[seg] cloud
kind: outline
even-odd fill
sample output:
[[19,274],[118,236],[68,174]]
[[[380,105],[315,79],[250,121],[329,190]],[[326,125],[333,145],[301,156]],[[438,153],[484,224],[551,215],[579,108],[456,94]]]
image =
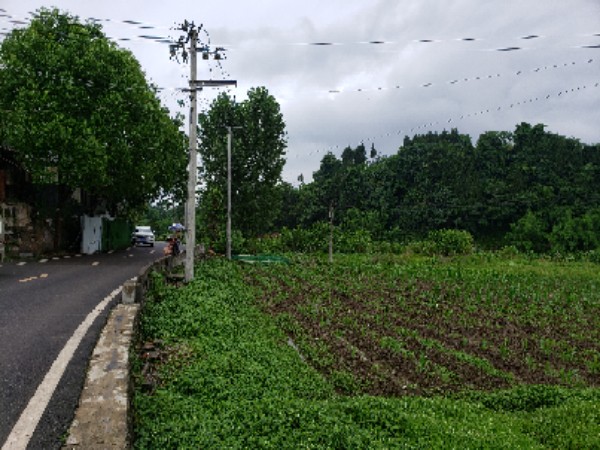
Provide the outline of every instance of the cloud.
[[[288,161],[283,178],[293,183],[301,172],[309,180],[327,150],[339,155],[346,145],[374,144],[381,153],[393,154],[401,144],[404,136],[453,128],[472,135],[474,143],[481,132],[492,130],[512,130],[520,122],[545,123],[549,130],[592,143],[600,142],[600,90],[598,77],[600,62],[599,29],[600,3],[595,0],[506,0],[501,2],[426,0],[308,0],[302,1],[263,0],[252,3],[233,1],[199,8],[192,0],[168,2],[133,0],[124,4],[116,0],[92,3],[69,0],[44,0],[84,17],[103,16],[113,20],[104,24],[111,35],[139,36],[140,30],[121,21],[133,18],[157,26],[155,31],[175,35],[171,25],[187,17],[205,25],[213,45],[226,45],[229,54],[221,67],[213,63],[199,63],[199,77],[237,78],[239,87],[233,92],[240,101],[250,87],[265,86],[280,102],[289,133]],[[167,89],[161,95],[174,111],[178,108],[176,101],[186,96],[174,88],[187,86],[188,67],[168,60],[167,46],[141,40],[119,43],[132,49],[149,77]],[[3,8],[24,14],[22,2],[5,0]],[[206,90],[201,96],[204,106],[216,93]]]

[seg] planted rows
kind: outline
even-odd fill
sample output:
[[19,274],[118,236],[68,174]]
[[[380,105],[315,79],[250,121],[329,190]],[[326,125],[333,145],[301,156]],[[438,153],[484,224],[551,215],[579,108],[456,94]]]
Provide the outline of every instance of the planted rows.
[[501,261],[484,265],[479,261],[447,262],[432,258],[418,261],[353,255],[339,258],[334,266],[309,259],[299,259],[291,266],[256,267],[249,269],[249,277],[261,290],[263,310],[274,316],[308,362],[329,377],[342,392],[394,396],[480,389],[488,390],[524,384],[553,384],[569,386],[598,386],[600,382],[600,303],[595,272],[591,269],[561,273],[560,266],[546,273],[550,266],[502,267]]

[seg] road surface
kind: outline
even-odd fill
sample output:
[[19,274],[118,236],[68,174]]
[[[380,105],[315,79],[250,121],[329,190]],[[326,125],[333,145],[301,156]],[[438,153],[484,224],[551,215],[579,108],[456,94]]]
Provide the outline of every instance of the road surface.
[[[163,243],[157,243],[155,247],[136,247],[110,254],[88,255],[18,262],[0,263],[0,446],[4,444],[44,378],[69,339],[91,311],[127,280],[137,275],[141,268],[162,256]],[[118,294],[95,320],[79,345],[52,393],[48,404],[41,412],[41,418],[32,435],[27,449],[46,449],[59,448],[72,420],[84,381],[89,357],[110,309],[121,298]]]

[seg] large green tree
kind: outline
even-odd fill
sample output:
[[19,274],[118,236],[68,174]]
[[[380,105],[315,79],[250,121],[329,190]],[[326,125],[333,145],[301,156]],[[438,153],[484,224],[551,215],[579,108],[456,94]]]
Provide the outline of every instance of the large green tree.
[[289,228],[299,224],[305,226],[327,219],[327,207],[333,203],[336,207],[336,220],[344,227],[351,229],[361,228],[370,232],[374,238],[421,236],[432,230],[444,228],[457,228],[469,230],[484,244],[491,246],[515,241],[520,247],[537,250],[553,248],[561,251],[590,250],[597,246],[596,234],[600,227],[600,194],[600,146],[581,144],[578,140],[545,131],[544,125],[520,123],[513,132],[491,131],[481,134],[474,148],[470,137],[455,130],[406,137],[402,146],[396,154],[366,162],[365,146],[344,149],[340,159],[331,153],[324,155],[311,183],[301,185],[295,193],[288,190],[285,223]]
[[149,85],[139,64],[130,52],[119,48],[104,35],[100,26],[91,22],[83,24],[77,18],[54,9],[40,9],[26,28],[13,30],[0,45],[0,140],[15,151],[18,159],[36,182],[56,183],[71,189],[81,188],[111,211],[129,211],[137,208],[160,194],[183,192],[187,157],[184,135],[179,131],[180,121],[171,119],[168,110],[162,107],[153,86]]
[[246,100],[239,103],[224,93],[217,97],[207,112],[200,116],[200,126],[202,166],[202,173],[205,184],[202,195],[201,211],[204,224],[209,230],[213,237],[224,229],[226,206],[227,172],[227,127],[232,127],[233,132],[232,149],[232,219],[234,228],[240,231],[246,236],[254,236],[270,231],[279,212],[283,191],[279,187],[285,159],[286,138],[285,125],[278,102],[264,87],[249,89]]

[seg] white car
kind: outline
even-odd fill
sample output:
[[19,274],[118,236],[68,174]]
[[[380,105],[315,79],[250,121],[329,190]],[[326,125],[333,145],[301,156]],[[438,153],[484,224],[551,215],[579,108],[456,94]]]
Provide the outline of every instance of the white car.
[[132,245],[147,245],[154,246],[155,236],[150,226],[136,226],[135,230],[132,234]]

